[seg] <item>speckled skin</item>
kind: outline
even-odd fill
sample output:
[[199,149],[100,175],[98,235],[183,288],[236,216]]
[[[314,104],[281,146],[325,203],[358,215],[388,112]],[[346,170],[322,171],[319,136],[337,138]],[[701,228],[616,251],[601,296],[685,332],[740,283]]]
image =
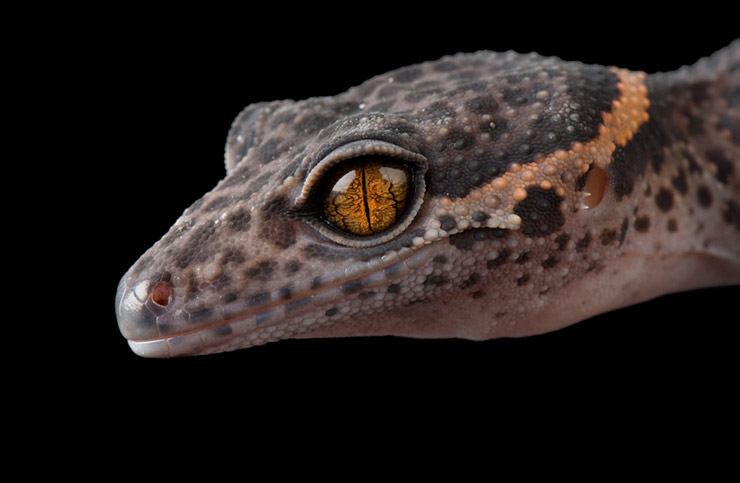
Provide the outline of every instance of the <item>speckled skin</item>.
[[[460,337],[472,339],[530,335],[554,330],[593,315],[673,291],[740,282],[740,41],[713,56],[676,72],[650,75],[532,55],[484,52],[454,56],[393,71],[333,97],[256,104],[246,108],[234,122],[226,146],[227,177],[183,214],[168,234],[140,258],[120,282],[116,305],[120,329],[138,355],[164,357],[233,350],[284,338],[388,334],[418,337]],[[337,163],[367,155],[393,159],[411,167],[414,189],[405,214],[388,231],[365,238],[344,234],[324,221],[318,193],[324,173]],[[603,200],[592,201],[587,192],[604,187]],[[597,173],[605,174],[606,185],[597,181]]]

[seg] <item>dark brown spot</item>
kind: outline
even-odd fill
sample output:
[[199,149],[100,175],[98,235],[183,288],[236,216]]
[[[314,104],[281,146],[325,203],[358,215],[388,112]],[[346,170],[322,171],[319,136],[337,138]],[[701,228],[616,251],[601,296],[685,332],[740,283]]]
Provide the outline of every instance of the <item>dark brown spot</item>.
[[237,232],[246,231],[248,227],[249,222],[251,219],[251,215],[240,210],[229,215],[226,225],[230,230]]
[[582,239],[579,240],[576,244],[576,249],[579,253],[580,252],[588,248],[592,240],[592,237],[590,233],[591,232],[587,232]]
[[432,275],[434,276],[427,277],[424,282],[425,285],[441,286],[448,282],[447,281],[443,276],[437,275]]
[[480,228],[476,229],[470,229],[458,234],[453,235],[449,237],[449,243],[459,249],[464,250],[470,250],[475,242],[482,242],[488,240],[502,239],[506,237],[507,232],[499,228]]
[[530,260],[532,256],[532,252],[525,252],[520,255],[517,258],[515,262],[517,264],[521,264],[525,263],[529,260]]
[[458,226],[454,218],[449,216],[444,216],[439,219],[440,223],[440,228],[445,231],[450,231]]
[[341,286],[342,292],[346,294],[351,294],[356,292],[361,289],[363,284],[361,280],[357,279],[359,280],[355,280],[343,283]]
[[723,217],[726,222],[732,225],[737,229],[740,230],[740,205],[733,200],[727,203],[723,212]]
[[285,270],[288,274],[292,274],[297,272],[301,269],[301,265],[302,266],[300,262],[296,260],[290,260],[285,266]]
[[675,219],[672,218],[668,220],[667,226],[667,230],[672,233],[673,233],[678,231],[678,227],[677,222]]
[[260,280],[265,281],[269,280],[277,267],[277,263],[272,261],[262,261],[246,271],[246,276],[250,278],[254,278]]
[[479,281],[479,277],[477,273],[472,273],[460,286],[460,288],[464,290],[474,285]]
[[567,234],[567,233],[563,233],[559,235],[558,236],[555,240],[556,243],[558,248],[557,249],[561,251],[564,250],[567,244],[570,239],[570,235]]
[[673,185],[680,194],[684,195],[688,192],[688,188],[686,174],[684,170],[680,169],[678,175],[671,180]]
[[617,231],[612,229],[604,229],[601,234],[601,241],[602,245],[608,245],[613,242],[617,241],[618,238]]
[[658,207],[661,211],[666,212],[670,211],[673,207],[674,200],[672,191],[665,188],[661,188],[655,197],[655,201]]
[[560,260],[558,256],[556,255],[552,255],[545,259],[545,260],[542,264],[542,268],[548,269],[552,268],[558,264]]
[[647,216],[641,216],[636,219],[634,225],[635,230],[641,233],[644,233],[648,231],[650,227],[650,218]]
[[711,192],[707,187],[702,185],[698,187],[697,192],[697,196],[700,206],[704,208],[709,208],[712,204],[713,199]]
[[509,250],[505,249],[500,251],[498,257],[494,259],[487,261],[487,268],[491,269],[502,265],[506,262],[510,254]]
[[724,152],[718,149],[711,149],[706,152],[707,157],[716,167],[715,177],[723,184],[727,184],[733,172],[733,164],[727,157]]
[[524,285],[529,282],[530,278],[530,276],[529,274],[525,274],[523,275],[517,279],[517,285],[520,286]]

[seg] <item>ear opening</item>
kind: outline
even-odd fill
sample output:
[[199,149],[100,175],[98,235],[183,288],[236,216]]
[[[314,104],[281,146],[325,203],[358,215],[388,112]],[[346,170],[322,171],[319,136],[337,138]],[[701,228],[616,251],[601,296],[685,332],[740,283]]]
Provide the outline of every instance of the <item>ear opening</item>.
[[598,166],[594,164],[588,172],[584,188],[586,195],[584,198],[583,203],[587,209],[594,208],[600,204],[604,196],[608,181],[608,177],[605,171]]

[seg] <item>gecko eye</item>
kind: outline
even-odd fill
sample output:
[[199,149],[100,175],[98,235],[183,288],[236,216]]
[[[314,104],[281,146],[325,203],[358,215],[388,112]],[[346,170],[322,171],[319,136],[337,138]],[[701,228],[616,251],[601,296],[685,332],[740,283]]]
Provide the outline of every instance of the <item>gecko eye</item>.
[[296,213],[302,213],[323,236],[339,244],[354,247],[371,247],[390,241],[407,229],[423,203],[425,187],[424,176],[428,162],[424,156],[387,141],[367,139],[352,142],[339,146],[320,158],[319,162],[310,170],[300,194],[295,201]]
[[351,160],[334,166],[325,177],[323,193],[321,197],[325,219],[334,227],[352,235],[365,236],[378,234],[392,227],[404,214],[412,187],[411,183],[412,175],[408,167],[396,161],[379,157],[368,156]]

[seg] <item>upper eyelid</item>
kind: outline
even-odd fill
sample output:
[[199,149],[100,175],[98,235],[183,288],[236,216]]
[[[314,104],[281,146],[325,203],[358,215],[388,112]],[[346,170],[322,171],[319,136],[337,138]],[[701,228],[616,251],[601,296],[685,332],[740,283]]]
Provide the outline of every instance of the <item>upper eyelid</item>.
[[300,193],[294,201],[293,205],[300,212],[315,196],[315,192],[324,176],[330,168],[344,161],[364,156],[386,156],[398,161],[404,161],[415,166],[416,175],[423,176],[426,170],[427,158],[423,155],[387,141],[367,138],[366,139],[356,140],[339,146],[324,155],[312,168],[307,175]]

